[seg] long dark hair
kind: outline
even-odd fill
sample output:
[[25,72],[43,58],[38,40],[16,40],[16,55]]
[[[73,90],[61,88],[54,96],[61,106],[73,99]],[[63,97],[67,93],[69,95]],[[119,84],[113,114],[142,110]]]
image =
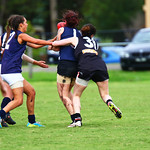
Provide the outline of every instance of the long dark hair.
[[17,38],[17,34],[16,33],[18,29],[19,25],[19,24],[24,22],[24,16],[18,15],[12,15],[8,18],[7,22],[6,29],[7,34],[5,42],[6,45],[6,41],[7,42],[10,35],[11,30],[13,29],[15,32],[15,38]]
[[15,32],[15,38],[17,38],[17,31],[19,27],[20,22],[21,23],[24,23],[24,18],[25,20],[24,16],[20,15],[17,15],[13,18],[12,23],[12,28]]
[[78,12],[77,12],[70,10],[66,10],[63,14],[63,19],[62,20],[66,22],[66,26],[73,28],[77,27],[78,23],[79,25],[79,21],[80,21]]
[[15,15],[11,15],[7,20],[6,30],[7,34],[5,42],[5,45],[8,40],[10,33],[12,29],[12,23],[13,19],[17,16]]

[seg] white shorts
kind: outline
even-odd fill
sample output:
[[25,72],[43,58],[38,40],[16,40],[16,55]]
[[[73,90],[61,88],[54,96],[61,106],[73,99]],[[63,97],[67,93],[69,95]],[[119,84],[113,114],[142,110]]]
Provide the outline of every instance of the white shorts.
[[83,86],[88,86],[88,82],[90,82],[83,79],[76,77],[76,83]]
[[2,74],[1,76],[4,81],[8,83],[11,88],[23,87],[23,81],[24,79],[21,73],[13,73],[9,74]]

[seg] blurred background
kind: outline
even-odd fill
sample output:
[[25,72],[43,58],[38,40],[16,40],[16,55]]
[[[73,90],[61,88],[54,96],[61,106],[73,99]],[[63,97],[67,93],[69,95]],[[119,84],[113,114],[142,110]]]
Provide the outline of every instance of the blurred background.
[[[106,63],[120,63],[122,56],[129,56],[123,54],[124,48],[130,43],[137,32],[142,28],[146,28],[150,27],[150,1],[148,0],[101,0],[40,0],[0,0],[0,36],[5,30],[6,22],[8,17],[13,14],[19,14],[25,16],[28,21],[28,34],[35,37],[45,39],[50,39],[54,37],[57,33],[57,23],[61,21],[63,10],[69,9],[74,10],[79,12],[81,18],[81,22],[77,29],[80,29],[82,25],[88,23],[92,23],[96,27],[97,31],[95,38],[98,42],[100,47],[100,54]],[[36,59],[43,59],[50,63],[57,63],[58,57],[58,53],[51,52],[52,54],[47,51],[47,47],[36,50],[32,51],[34,52],[29,54]],[[145,63],[144,59],[139,60],[135,63]],[[124,67],[123,68],[121,63],[122,69],[127,70],[130,68]],[[141,46],[139,51],[142,49]]]

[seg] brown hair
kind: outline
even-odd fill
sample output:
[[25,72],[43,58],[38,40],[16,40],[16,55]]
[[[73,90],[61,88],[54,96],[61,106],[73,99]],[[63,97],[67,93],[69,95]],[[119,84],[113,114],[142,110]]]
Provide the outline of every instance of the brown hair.
[[11,15],[7,20],[6,30],[7,34],[5,42],[6,43],[9,37],[10,33],[12,29],[12,23],[13,19],[17,16],[15,15]]
[[8,18],[6,28],[7,36],[5,41],[5,45],[8,40],[10,33],[12,29],[15,31],[15,38],[17,38],[17,34],[16,33],[18,29],[19,25],[19,24],[24,22],[24,16],[18,15],[12,15]]
[[66,26],[73,28],[75,28],[79,23],[79,19],[80,21],[79,16],[78,12],[77,12],[70,10],[66,10],[63,14],[63,19],[62,20],[66,22]]
[[96,28],[91,24],[86,24],[81,28],[81,32],[83,37],[86,36],[91,37],[91,35],[95,35],[96,33]]
[[14,31],[17,31],[19,27],[19,24],[24,22],[24,16],[20,15],[17,15],[13,18],[12,23],[11,25]]

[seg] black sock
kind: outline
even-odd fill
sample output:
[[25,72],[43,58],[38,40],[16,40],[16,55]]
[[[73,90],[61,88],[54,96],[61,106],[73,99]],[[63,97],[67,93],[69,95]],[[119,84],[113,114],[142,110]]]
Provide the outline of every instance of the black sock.
[[71,116],[71,120],[74,122],[75,118],[75,114],[71,115],[69,116]]
[[75,122],[78,121],[82,121],[82,118],[80,113],[73,114],[75,115]]
[[8,97],[4,97],[1,104],[1,109],[2,109],[12,100]]
[[37,122],[35,120],[35,115],[28,115],[28,119],[29,123],[33,124],[33,123]]
[[111,98],[110,100],[109,98],[106,102],[107,106],[109,102],[112,102]]
[[6,113],[4,110],[0,110],[0,117],[3,119],[5,119]]
[[10,116],[10,112],[5,113],[8,115],[6,116]]

